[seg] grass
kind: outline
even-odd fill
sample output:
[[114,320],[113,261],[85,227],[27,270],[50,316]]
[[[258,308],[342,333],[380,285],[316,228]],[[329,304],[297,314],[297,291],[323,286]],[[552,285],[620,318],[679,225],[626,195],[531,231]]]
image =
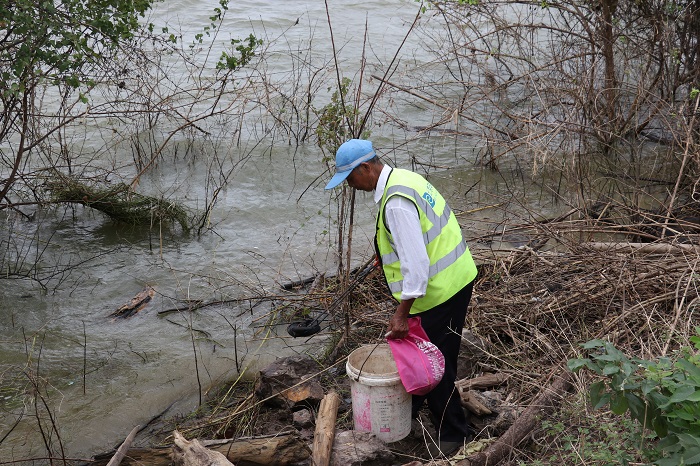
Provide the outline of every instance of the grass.
[[518,466],[568,466],[579,465],[594,466],[651,464],[655,457],[653,449],[657,437],[650,431],[643,431],[639,423],[631,419],[628,415],[620,416],[607,411],[592,411],[586,400],[585,393],[573,397],[551,418],[542,422],[538,431],[533,434],[534,439],[525,453],[533,458],[518,461]]

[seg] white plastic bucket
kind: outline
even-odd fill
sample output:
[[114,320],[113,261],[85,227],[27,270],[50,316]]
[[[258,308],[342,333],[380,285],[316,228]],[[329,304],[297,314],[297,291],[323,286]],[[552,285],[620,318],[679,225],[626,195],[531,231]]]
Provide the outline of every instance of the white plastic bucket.
[[393,442],[403,439],[410,433],[411,425],[411,395],[406,392],[402,384],[398,371],[388,344],[362,346],[355,350],[349,355],[346,365],[346,371],[351,381],[351,393],[353,417],[355,430],[374,433],[379,439],[385,442]]

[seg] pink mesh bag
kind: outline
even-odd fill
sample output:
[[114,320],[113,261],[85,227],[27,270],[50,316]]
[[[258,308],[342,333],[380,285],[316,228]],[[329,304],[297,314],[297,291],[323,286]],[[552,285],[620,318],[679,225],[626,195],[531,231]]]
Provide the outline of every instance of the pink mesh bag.
[[408,319],[409,329],[408,335],[402,339],[387,339],[403,385],[408,393],[418,395],[424,395],[431,391],[442,379],[444,372],[444,357],[440,350],[430,341],[421,324],[420,317],[413,317]]

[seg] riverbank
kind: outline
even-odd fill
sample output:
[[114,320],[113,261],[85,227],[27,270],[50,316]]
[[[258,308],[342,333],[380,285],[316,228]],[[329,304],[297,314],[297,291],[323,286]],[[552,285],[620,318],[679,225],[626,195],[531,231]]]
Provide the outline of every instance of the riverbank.
[[[496,386],[473,390],[478,399],[491,406],[491,414],[471,414],[478,441],[453,459],[452,464],[467,465],[487,464],[552,465],[582,457],[590,464],[607,464],[611,461],[646,461],[645,451],[657,441],[641,433],[640,426],[605,409],[594,410],[587,402],[588,385],[597,378],[586,372],[572,374],[567,368],[567,361],[585,354],[580,344],[593,339],[607,340],[628,355],[650,359],[686,346],[700,322],[694,312],[685,312],[684,303],[695,302],[699,296],[692,282],[697,262],[698,249],[675,238],[656,241],[653,247],[624,242],[608,243],[588,243],[570,240],[581,225],[550,223],[539,233],[530,225],[529,244],[506,252],[483,248],[484,240],[473,250],[481,266],[464,332],[459,379],[470,380],[486,374],[498,374],[504,377]],[[272,403],[256,394],[254,380],[224,386],[220,394],[210,396],[207,407],[187,418],[174,419],[151,437],[153,444],[166,445],[174,429],[185,432],[185,437],[202,439],[276,436],[291,432],[311,451],[318,395],[302,417],[300,409]],[[315,357],[319,365],[315,377],[323,388],[323,394],[336,391],[341,397],[335,429],[336,434],[353,429],[349,385],[344,369],[345,357],[361,344],[381,342],[391,305],[377,272],[372,274],[348,297],[347,306],[337,309],[323,333],[333,336]],[[392,459],[358,464],[428,464],[431,460],[426,446],[431,430],[427,421],[423,427],[414,425],[413,433],[402,441],[385,446]],[[279,304],[297,311],[322,304],[343,288],[329,282],[308,291],[304,302]],[[513,416],[505,425],[497,417],[508,410]],[[298,464],[310,464],[308,457]]]

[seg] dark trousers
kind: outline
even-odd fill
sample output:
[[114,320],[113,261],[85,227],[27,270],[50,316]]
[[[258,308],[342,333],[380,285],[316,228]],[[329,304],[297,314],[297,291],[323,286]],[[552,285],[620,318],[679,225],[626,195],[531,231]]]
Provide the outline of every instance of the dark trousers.
[[468,305],[471,298],[473,286],[472,282],[447,301],[427,311],[418,314],[421,318],[421,323],[430,340],[441,350],[445,359],[445,372],[441,381],[429,394],[420,396],[412,395],[412,410],[414,419],[426,400],[432,416],[432,421],[437,432],[438,440],[446,442],[461,441],[465,438],[473,435],[460,401],[459,394],[454,384],[456,378],[458,357],[461,344],[461,335],[465,320]]

